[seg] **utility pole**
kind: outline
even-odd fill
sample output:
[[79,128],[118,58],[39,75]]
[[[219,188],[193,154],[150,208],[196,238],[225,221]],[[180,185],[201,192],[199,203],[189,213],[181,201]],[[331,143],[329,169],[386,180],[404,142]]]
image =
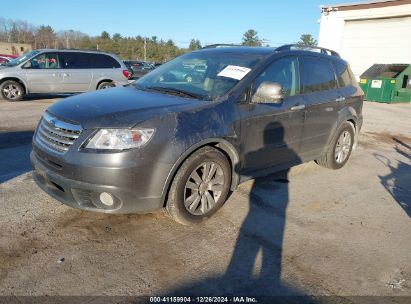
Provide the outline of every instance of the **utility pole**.
[[147,38],[144,38],[144,61],[148,60],[147,59]]

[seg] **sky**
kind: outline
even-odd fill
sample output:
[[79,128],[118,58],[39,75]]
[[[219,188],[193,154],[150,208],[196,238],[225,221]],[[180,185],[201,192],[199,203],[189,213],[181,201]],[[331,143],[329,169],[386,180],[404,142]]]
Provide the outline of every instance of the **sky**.
[[250,29],[254,29],[258,32],[258,36],[271,46],[277,46],[283,44],[297,42],[302,33],[312,34],[317,40],[319,31],[320,5],[353,2],[359,2],[350,0],[337,1],[329,0],[289,0],[285,1],[265,0],[168,0],[148,0],[144,1],[132,0],[19,0],[17,10],[15,5],[2,6],[0,17],[16,20],[24,20],[37,26],[42,25],[51,25],[55,31],[66,30],[77,30],[93,36],[98,35],[105,30],[111,34],[118,33],[124,36],[135,36],[140,35],[146,37],[156,36],[165,40],[172,39],[179,47],[186,47],[192,38],[199,39],[203,45],[218,43],[240,43],[244,32]]

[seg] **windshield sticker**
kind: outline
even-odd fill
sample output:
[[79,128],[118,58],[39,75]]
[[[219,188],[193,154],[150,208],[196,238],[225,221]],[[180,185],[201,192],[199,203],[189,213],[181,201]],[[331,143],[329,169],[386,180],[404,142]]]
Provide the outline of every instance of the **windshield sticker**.
[[221,71],[217,76],[230,78],[234,79],[239,80],[243,79],[251,70],[251,69],[239,66],[231,65],[229,65]]

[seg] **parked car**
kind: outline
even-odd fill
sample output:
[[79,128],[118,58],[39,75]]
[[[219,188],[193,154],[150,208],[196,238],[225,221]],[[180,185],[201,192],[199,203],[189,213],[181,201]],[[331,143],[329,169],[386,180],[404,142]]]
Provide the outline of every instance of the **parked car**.
[[124,63],[132,74],[131,77],[132,78],[134,79],[139,78],[143,76],[149,72],[154,69],[151,65],[145,62],[141,61],[124,61]]
[[184,65],[183,68],[178,67],[177,69],[170,69],[167,74],[166,74],[160,79],[163,81],[172,81],[176,82],[178,81],[191,83],[189,82],[201,82],[205,76],[206,69],[206,65],[195,65],[191,64],[189,65]]
[[165,74],[161,80],[164,81],[171,81],[175,82],[179,81],[188,82],[193,82],[193,81],[195,77],[195,71],[191,68],[186,66],[182,69],[180,68],[171,70],[166,74]]
[[[322,49],[321,53],[284,46],[276,49],[244,47],[208,48],[183,55],[161,66],[129,86],[110,90],[78,95],[56,102],[46,110],[34,135],[31,156],[35,182],[47,193],[71,207],[108,213],[142,213],[164,208],[173,219],[182,224],[198,223],[214,214],[241,182],[312,160],[327,168],[338,169],[346,164],[355,145],[362,123],[363,94],[347,63],[334,52]],[[163,79],[172,70],[182,70],[192,60],[206,63],[205,78],[200,82],[182,82]]]
[[0,66],[3,66],[7,64],[11,59],[9,57],[1,56],[0,57]]
[[26,94],[35,93],[76,93],[109,88],[128,84],[128,78],[129,74],[125,65],[114,55],[107,53],[92,51],[64,50],[57,50],[45,49],[43,50],[34,50],[8,62],[6,66],[0,69],[0,97],[9,101],[20,101]]

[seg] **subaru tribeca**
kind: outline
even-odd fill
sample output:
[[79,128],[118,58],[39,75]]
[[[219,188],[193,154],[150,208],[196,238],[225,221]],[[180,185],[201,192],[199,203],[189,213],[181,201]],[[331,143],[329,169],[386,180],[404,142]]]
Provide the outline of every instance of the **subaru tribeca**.
[[[209,47],[183,55],[159,67],[134,83],[124,87],[73,96],[55,103],[46,110],[34,135],[31,161],[34,168],[34,178],[39,187],[58,200],[71,207],[108,213],[142,213],[164,208],[173,219],[182,224],[198,223],[216,212],[241,182],[312,160],[327,168],[338,169],[345,165],[350,156],[362,124],[363,94],[347,64],[337,53],[326,49],[287,45],[276,49],[247,47]],[[189,82],[174,76],[193,64],[205,66],[205,73]]]

